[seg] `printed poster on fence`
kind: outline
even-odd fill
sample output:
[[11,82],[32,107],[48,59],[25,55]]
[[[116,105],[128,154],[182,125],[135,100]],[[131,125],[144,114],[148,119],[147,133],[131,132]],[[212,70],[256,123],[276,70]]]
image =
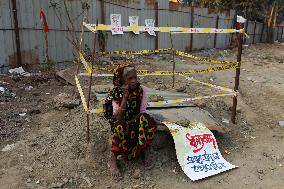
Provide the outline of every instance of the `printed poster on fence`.
[[183,127],[176,124],[170,123],[164,123],[169,129],[174,139],[177,157],[179,163],[182,169],[187,176],[193,181],[199,180],[207,177],[215,175],[220,173],[238,167],[231,164],[225,160],[222,156],[220,152],[215,138],[212,132],[201,123],[194,123],[189,127]]
[[146,29],[149,35],[156,36],[154,29],[155,25],[155,20],[153,19],[145,19],[145,21]]
[[[129,16],[129,22],[130,26],[140,26],[138,25],[139,23],[139,16]],[[134,34],[139,34],[139,31],[133,31]]]
[[121,25],[121,14],[111,14],[110,16],[111,24],[112,28],[111,29],[112,35],[121,34],[123,34],[123,27]]

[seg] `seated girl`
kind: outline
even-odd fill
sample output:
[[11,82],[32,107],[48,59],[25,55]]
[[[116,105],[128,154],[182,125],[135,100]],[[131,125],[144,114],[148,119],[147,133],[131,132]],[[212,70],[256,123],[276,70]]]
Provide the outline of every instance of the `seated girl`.
[[140,154],[141,154],[145,167],[150,168],[151,166],[148,157],[148,148],[151,143],[156,131],[157,122],[145,112],[147,105],[147,98],[144,89],[137,80],[137,74],[135,68],[127,64],[125,65],[119,65],[114,71],[114,76],[113,81],[114,87],[110,92],[104,103],[105,117],[110,121],[112,134],[112,146],[111,150],[112,154],[111,158],[110,167],[111,175],[115,177],[120,177],[121,173],[117,165],[117,156],[120,155],[129,160],[136,158]]

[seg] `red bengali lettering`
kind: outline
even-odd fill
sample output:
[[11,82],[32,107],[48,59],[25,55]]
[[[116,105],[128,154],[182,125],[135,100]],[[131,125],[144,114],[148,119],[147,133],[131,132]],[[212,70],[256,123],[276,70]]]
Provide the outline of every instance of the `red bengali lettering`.
[[214,148],[216,149],[216,141],[213,136],[212,134],[208,134],[194,135],[193,136],[188,133],[186,135],[187,140],[188,139],[190,146],[194,147],[195,149],[194,148],[193,152],[196,153],[202,150],[204,146],[205,143],[209,144],[212,143]]

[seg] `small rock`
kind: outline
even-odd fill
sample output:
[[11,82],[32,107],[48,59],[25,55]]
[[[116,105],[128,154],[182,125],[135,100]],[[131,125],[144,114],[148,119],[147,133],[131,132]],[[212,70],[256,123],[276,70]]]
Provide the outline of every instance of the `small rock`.
[[9,144],[11,145],[7,145],[0,151],[5,152],[10,151],[15,148],[15,144]]
[[269,156],[266,152],[263,152],[262,155],[266,157],[270,157]]
[[26,114],[27,113],[20,113],[19,116],[24,117]]
[[182,179],[182,182],[186,182],[186,179]]
[[140,186],[138,183],[137,185],[135,185],[131,188],[136,189],[140,188]]
[[254,78],[253,80],[252,77],[247,77],[247,81],[248,80],[252,82],[255,82]]
[[227,150],[224,151],[228,156],[231,152]]
[[260,169],[256,171],[260,174],[263,174],[264,172],[264,171]]
[[62,183],[52,183],[51,186],[51,188],[62,188],[64,184]]
[[282,128],[284,128],[284,121],[279,121],[279,126]]
[[229,124],[229,120],[224,118],[222,118],[222,122],[228,124]]
[[32,172],[33,170],[33,168],[29,166],[24,166],[24,170],[25,169],[28,171]]
[[28,178],[27,181],[27,183],[30,183],[32,181],[31,178]]
[[162,96],[156,95],[152,95],[149,97],[149,101],[152,102],[164,101],[164,98]]
[[145,179],[146,181],[150,181],[151,179],[151,177],[146,177]]
[[38,180],[34,183],[39,184],[40,182],[40,180]]
[[280,164],[279,163],[279,167],[282,167],[284,165]]
[[178,172],[174,169],[172,171],[174,174],[178,174]]
[[26,120],[29,124],[31,122],[30,118],[25,118],[25,122]]
[[69,179],[68,181],[68,178],[64,178],[63,181],[65,184],[68,183]]
[[183,87],[179,87],[179,88],[175,90],[178,92],[183,92],[187,89],[186,88],[185,86],[181,86]]
[[56,107],[63,107],[68,108],[70,109],[75,108],[75,107],[80,105],[80,100],[78,99],[74,99],[69,95],[65,93],[60,93],[60,94],[56,96],[53,100],[55,103]]
[[27,86],[25,89],[25,91],[30,91],[34,88],[31,86]]
[[95,93],[104,94],[102,93],[107,93],[111,90],[113,86],[111,85],[95,85],[94,88]]
[[85,180],[88,185],[88,186],[90,189],[93,185],[88,177],[84,176],[82,176],[82,179]]
[[140,169],[135,169],[133,176],[134,179],[139,179],[141,177],[141,173]]
[[150,183],[149,188],[154,188],[155,186],[155,184],[151,184]]

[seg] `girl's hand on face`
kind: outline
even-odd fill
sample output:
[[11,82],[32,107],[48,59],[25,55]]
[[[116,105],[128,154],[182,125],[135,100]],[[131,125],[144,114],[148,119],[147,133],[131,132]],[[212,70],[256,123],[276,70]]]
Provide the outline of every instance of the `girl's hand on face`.
[[129,85],[127,84],[122,86],[123,92],[123,97],[127,98],[129,95]]

